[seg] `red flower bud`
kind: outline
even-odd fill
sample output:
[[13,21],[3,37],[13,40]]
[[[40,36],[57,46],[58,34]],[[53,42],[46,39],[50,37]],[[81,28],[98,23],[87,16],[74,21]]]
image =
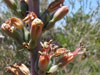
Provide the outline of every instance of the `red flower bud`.
[[38,62],[39,69],[43,71],[46,70],[46,69],[48,66],[50,59],[47,55],[42,56],[42,54],[39,58],[39,64]]
[[37,18],[33,20],[31,26],[31,37],[34,41],[35,40],[38,38],[39,38],[40,34],[41,36],[42,29],[44,25],[42,21],[39,19]]

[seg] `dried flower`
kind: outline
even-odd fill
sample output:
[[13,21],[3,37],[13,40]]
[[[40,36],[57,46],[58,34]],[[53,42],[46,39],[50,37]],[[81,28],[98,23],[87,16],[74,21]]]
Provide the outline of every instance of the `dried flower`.
[[[10,19],[1,25],[1,29],[9,36],[13,38],[15,40],[20,44],[22,44],[23,40],[21,36],[15,28],[16,27],[20,29],[23,28],[23,23],[21,22],[22,21],[17,18],[14,17]],[[15,26],[15,27],[14,28],[14,26]]]
[[16,28],[21,29],[24,27],[23,22],[19,19],[15,17],[13,17],[9,20],[11,20],[11,25],[14,25]]
[[12,74],[17,75],[29,75],[30,73],[29,69],[23,64],[19,64],[15,63],[16,64],[6,67],[8,74],[9,72],[9,70]]
[[36,14],[33,12],[29,12],[29,14],[22,20],[26,22],[26,23],[30,23],[28,22],[35,20],[33,19],[37,18]]

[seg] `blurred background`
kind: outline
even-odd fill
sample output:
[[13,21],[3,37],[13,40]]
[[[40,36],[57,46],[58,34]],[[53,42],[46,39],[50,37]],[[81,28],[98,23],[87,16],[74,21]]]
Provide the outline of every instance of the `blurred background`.
[[[59,44],[60,46],[72,51],[77,47],[80,42],[83,44],[85,53],[76,57],[74,61],[68,64],[67,65],[67,66],[60,70],[59,71],[59,75],[100,75],[100,0],[65,0],[64,5],[68,6],[69,10],[68,14],[63,19],[56,23],[54,28],[49,31],[45,32],[42,37],[44,39],[42,40],[50,39],[52,38],[55,42]],[[17,50],[20,49],[18,45],[14,41],[13,39],[5,35],[0,28],[0,75],[6,75],[5,71],[5,67],[8,65],[11,65],[15,63],[16,62],[20,62],[25,64],[29,67],[30,60],[29,62],[29,56],[28,51],[24,50]],[[5,21],[13,16],[16,16],[12,12],[6,5],[3,0],[0,0],[0,25],[5,22]],[[40,0],[41,14],[46,8],[46,7],[54,0]]]

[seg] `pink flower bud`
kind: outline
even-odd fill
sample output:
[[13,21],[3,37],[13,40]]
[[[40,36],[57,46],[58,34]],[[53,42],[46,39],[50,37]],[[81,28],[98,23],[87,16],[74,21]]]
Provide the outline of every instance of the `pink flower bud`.
[[68,7],[66,6],[62,6],[62,7],[58,9],[54,15],[52,20],[54,21],[52,22],[55,22],[63,18],[68,12]]
[[61,7],[60,5],[62,4],[63,6],[64,0],[56,0],[54,1],[49,5],[47,10],[50,12],[52,12],[56,10]]

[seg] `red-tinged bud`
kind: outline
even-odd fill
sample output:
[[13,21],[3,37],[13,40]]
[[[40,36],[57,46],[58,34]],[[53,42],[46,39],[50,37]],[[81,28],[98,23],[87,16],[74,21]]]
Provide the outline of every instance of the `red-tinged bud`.
[[74,58],[73,54],[70,52],[66,54],[65,53],[64,57],[63,57],[59,60],[60,66],[61,67],[65,66],[67,64],[73,60]]
[[43,26],[45,25],[43,23],[40,19],[36,18],[32,21],[31,27],[31,31],[30,29],[31,33],[31,36],[32,40],[35,40],[39,38],[41,34]]
[[58,9],[54,15],[52,20],[54,21],[52,22],[55,22],[63,18],[68,12],[68,7],[66,6],[62,6],[62,7]]
[[42,71],[46,70],[46,69],[48,66],[50,59],[47,55],[42,56],[42,54],[39,58],[39,60],[38,65],[40,70]]
[[64,0],[56,0],[49,5],[47,10],[50,12],[52,12],[56,10],[61,7],[60,5],[62,4],[63,6]]
[[[64,55],[65,56],[61,58],[58,62],[60,63],[60,67],[62,67],[66,65],[66,64],[71,62],[77,54],[81,54],[80,53],[79,51],[83,48],[81,46],[78,48],[73,52],[69,52]],[[81,53],[83,53],[82,51]]]
[[37,18],[36,14],[33,12],[29,12],[29,14],[22,20],[26,22],[26,23],[30,23],[28,22],[35,20],[33,19]]
[[11,25],[14,25],[16,28],[21,29],[24,27],[23,22],[19,19],[15,17],[12,17],[11,20]]

